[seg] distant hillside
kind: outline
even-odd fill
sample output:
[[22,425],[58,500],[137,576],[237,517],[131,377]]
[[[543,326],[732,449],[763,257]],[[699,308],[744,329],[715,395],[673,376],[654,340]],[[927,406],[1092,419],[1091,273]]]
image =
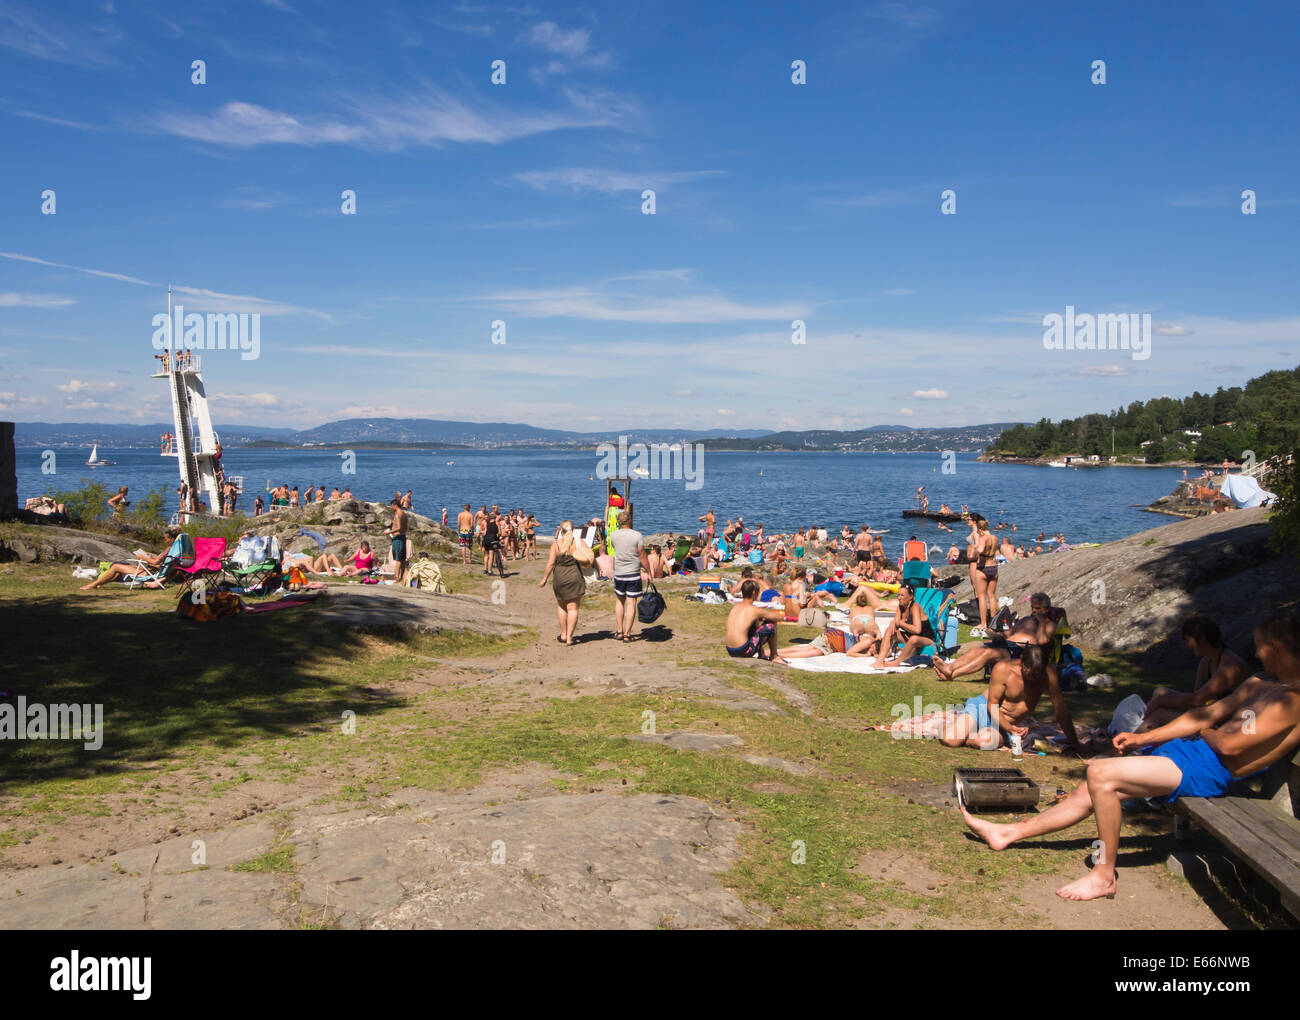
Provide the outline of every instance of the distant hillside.
[[1212,394],[1196,392],[1180,400],[1167,397],[1133,402],[1125,408],[1054,423],[1045,418],[1034,424],[1015,425],[996,438],[986,452],[991,457],[1041,458],[1072,454],[1141,459],[1149,464],[1188,459],[1214,464],[1242,459],[1245,450],[1252,450],[1258,460],[1294,449],[1300,442],[1300,367],[1290,370],[1271,371],[1248,381],[1244,387],[1219,388]]
[[[501,422],[476,423],[449,420],[376,418],[333,421],[305,430],[239,425],[216,426],[224,447],[257,446],[439,446],[471,449],[581,447],[616,441],[626,435],[629,442],[660,443],[703,443],[706,448],[718,450],[837,450],[894,452],[975,451],[984,448],[1010,427],[1010,423],[942,428],[918,428],[894,425],[877,426],[851,431],[817,430],[770,433],[763,430],[633,429],[580,432]],[[69,423],[17,423],[15,444],[21,447],[88,447],[95,442],[107,448],[155,447],[162,432],[171,430],[171,424],[134,425]]]
[[[298,444],[330,444],[358,442],[424,443],[451,444],[475,447],[512,446],[583,445],[617,440],[620,435],[629,435],[629,441],[658,442],[689,441],[728,434],[725,430],[655,429],[634,429],[579,432],[500,422],[476,423],[430,419],[391,419],[378,418],[341,420],[298,432],[293,437]],[[764,430],[747,430],[739,434],[749,438],[765,435]]]
[[[31,448],[88,447],[96,443],[112,448],[149,447],[158,446],[162,432],[174,430],[171,422],[141,425],[31,422],[15,424],[15,446]],[[218,425],[214,426],[224,446],[236,447],[256,440],[275,439],[291,439],[295,430],[242,425]]]
[[841,450],[857,452],[935,452],[940,451],[971,452],[984,449],[987,444],[1010,427],[1012,423],[993,423],[980,425],[943,428],[915,428],[904,426],[879,426],[851,431],[818,430],[777,432],[754,439],[732,438],[704,441],[705,448],[751,450]]

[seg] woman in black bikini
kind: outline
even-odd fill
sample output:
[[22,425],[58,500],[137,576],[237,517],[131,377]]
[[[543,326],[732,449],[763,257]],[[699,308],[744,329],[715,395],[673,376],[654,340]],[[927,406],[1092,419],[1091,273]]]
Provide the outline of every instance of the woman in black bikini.
[[996,538],[990,534],[988,522],[985,518],[977,518],[968,543],[968,555],[972,555],[971,577],[980,612],[980,626],[971,630],[971,637],[986,637],[991,616],[996,609],[996,592],[998,568],[996,562],[998,543]]

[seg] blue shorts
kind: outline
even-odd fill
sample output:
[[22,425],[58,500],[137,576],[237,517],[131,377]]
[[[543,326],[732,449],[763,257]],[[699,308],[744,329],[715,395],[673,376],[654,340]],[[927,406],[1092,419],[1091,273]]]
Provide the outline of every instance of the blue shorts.
[[616,595],[626,598],[639,598],[643,594],[641,577],[639,573],[634,576],[614,578],[614,590]]
[[1002,729],[999,723],[995,723],[991,716],[986,694],[982,694],[968,700],[963,707],[963,712],[973,719],[976,731],[992,728],[997,730],[999,735],[999,746],[1007,737],[1006,731]]
[[1220,760],[1212,748],[1201,737],[1186,737],[1160,745],[1151,752],[1152,757],[1165,757],[1174,763],[1181,771],[1181,780],[1177,788],[1170,794],[1149,798],[1149,802],[1159,805],[1170,804],[1181,797],[1200,797],[1211,798],[1224,796],[1236,779]]

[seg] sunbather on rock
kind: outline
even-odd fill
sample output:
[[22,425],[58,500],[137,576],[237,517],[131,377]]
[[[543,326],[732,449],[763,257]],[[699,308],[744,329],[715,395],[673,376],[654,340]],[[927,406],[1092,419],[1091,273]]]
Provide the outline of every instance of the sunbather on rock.
[[949,747],[969,746],[992,751],[1009,740],[1010,733],[1027,736],[1033,712],[1045,692],[1049,694],[1057,721],[1071,748],[1081,752],[1086,750],[1080,743],[1061,688],[1057,670],[1047,664],[1045,649],[1040,645],[1028,645],[1017,661],[1001,661],[994,665],[990,682],[985,692],[967,701],[960,713],[946,724],[941,740]]
[[1057,895],[1070,901],[1114,897],[1117,885],[1116,865],[1124,799],[1145,798],[1158,804],[1169,804],[1181,797],[1216,797],[1225,795],[1234,779],[1249,777],[1292,755],[1300,744],[1300,613],[1278,614],[1260,625],[1254,633],[1257,652],[1267,674],[1277,680],[1254,676],[1214,704],[1189,710],[1165,725],[1141,734],[1120,733],[1113,742],[1122,753],[1154,748],[1151,753],[1095,761],[1088,766],[1087,777],[1069,796],[1042,813],[1011,824],[998,824],[972,816],[963,806],[961,810],[967,825],[995,850],[1001,850],[1020,840],[1063,830],[1095,813],[1100,847],[1092,873],[1057,890]]
[[1205,705],[1232,692],[1244,681],[1248,671],[1246,663],[1235,653],[1224,646],[1220,630],[1214,620],[1202,614],[1195,614],[1183,622],[1180,632],[1185,644],[1199,658],[1193,692],[1178,692],[1166,687],[1157,687],[1147,705],[1146,716],[1136,732],[1146,732],[1170,722],[1183,712]]
[[1065,618],[1064,610],[1052,607],[1050,596],[1040,592],[1030,596],[1030,615],[1020,618],[1004,633],[993,636],[990,641],[965,645],[955,659],[946,662],[936,657],[933,666],[940,680],[951,680],[980,672],[990,663],[1015,659],[1027,645],[1047,645],[1051,643],[1058,623]]

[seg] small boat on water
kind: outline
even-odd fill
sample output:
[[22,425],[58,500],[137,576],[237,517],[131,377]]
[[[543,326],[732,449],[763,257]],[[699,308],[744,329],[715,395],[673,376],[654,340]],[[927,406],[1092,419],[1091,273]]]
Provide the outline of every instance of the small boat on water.
[[1064,468],[1068,466],[1065,461],[1050,461],[1048,464],[1049,467],[1056,468]]
[[86,462],[86,466],[93,468],[109,466],[115,466],[115,462],[99,459],[97,452],[97,443],[92,446],[92,450],[88,459]]
[[633,469],[631,473],[633,477],[648,478],[650,473],[647,469],[638,467]]

